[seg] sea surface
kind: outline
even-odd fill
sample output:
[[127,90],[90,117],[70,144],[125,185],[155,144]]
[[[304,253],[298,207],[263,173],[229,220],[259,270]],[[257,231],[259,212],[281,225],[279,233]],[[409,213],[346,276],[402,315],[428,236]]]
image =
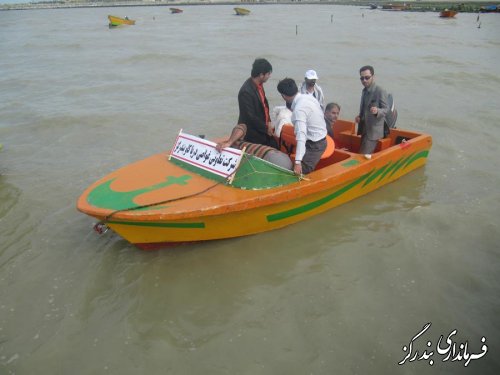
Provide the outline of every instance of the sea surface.
[[[184,14],[171,15],[167,7],[143,7],[9,11],[0,12],[0,189],[0,375],[115,374],[292,375],[321,374],[500,374],[500,73],[500,14],[460,14],[454,19],[440,19],[437,13],[390,12],[350,6],[314,5],[248,5],[250,16],[235,16],[231,6],[183,6]],[[88,185],[119,167],[170,148],[178,131],[215,137],[228,134],[238,118],[237,93],[256,57],[265,57],[273,64],[273,74],[265,88],[272,107],[283,103],[275,88],[280,78],[291,77],[301,83],[305,70],[316,69],[327,100],[342,104],[341,118],[355,118],[361,94],[358,69],[364,64],[373,64],[378,83],[394,95],[399,114],[397,127],[432,134],[434,143],[426,166],[377,191],[311,219],[275,232],[144,253],[111,232],[99,236],[93,229],[94,220],[76,210],[76,200]],[[137,20],[135,26],[108,28],[108,13]]]

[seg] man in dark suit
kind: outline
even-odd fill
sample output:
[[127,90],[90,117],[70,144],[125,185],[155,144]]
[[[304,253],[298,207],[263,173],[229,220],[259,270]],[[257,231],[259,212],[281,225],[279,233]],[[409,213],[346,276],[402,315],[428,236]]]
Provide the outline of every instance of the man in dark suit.
[[240,89],[238,94],[239,114],[238,124],[246,124],[247,130],[244,140],[248,142],[256,143],[278,148],[277,143],[273,136],[272,126],[269,111],[269,105],[264,91],[263,84],[270,78],[272,71],[272,66],[266,59],[258,58],[253,62],[251,73],[251,77],[246,80]]
[[373,66],[364,66],[359,70],[361,83],[364,87],[362,94],[359,114],[355,120],[358,124],[358,132],[361,136],[361,140],[360,153],[370,157],[377,145],[377,141],[384,137],[384,123],[386,115],[389,110],[388,105],[388,97],[386,91],[375,83],[374,70]]

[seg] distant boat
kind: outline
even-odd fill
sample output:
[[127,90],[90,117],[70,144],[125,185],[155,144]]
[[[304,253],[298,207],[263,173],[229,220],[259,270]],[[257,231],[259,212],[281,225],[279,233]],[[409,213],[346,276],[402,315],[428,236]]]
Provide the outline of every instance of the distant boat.
[[135,20],[131,20],[127,18],[129,17],[122,18],[110,15],[108,15],[109,22],[109,26],[128,25],[133,25],[135,24]]
[[411,9],[411,6],[406,4],[394,4],[391,3],[387,4],[383,4],[382,6],[382,10],[399,11],[407,10]]
[[236,13],[236,15],[248,15],[250,12],[250,10],[243,8],[235,7],[234,9]]
[[172,14],[181,13],[183,12],[183,10],[178,8],[170,8],[170,10]]
[[489,13],[500,12],[500,5],[488,5],[484,6],[481,6],[480,8],[480,12],[483,13]]
[[450,18],[455,17],[455,16],[458,12],[453,10],[443,9],[445,10],[441,11],[439,17],[444,18]]

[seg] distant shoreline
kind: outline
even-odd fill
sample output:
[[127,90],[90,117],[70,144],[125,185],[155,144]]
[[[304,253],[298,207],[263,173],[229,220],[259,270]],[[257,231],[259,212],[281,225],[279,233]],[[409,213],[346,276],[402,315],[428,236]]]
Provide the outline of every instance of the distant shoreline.
[[116,7],[172,6],[221,5],[253,6],[282,4],[299,5],[346,5],[364,7],[369,8],[371,4],[378,5],[378,9],[387,4],[399,5],[400,6],[406,5],[406,8],[398,11],[439,11],[445,8],[458,10],[460,12],[478,13],[481,7],[493,4],[492,2],[473,1],[463,2],[453,2],[445,0],[427,1],[384,1],[376,0],[372,1],[366,0],[296,0],[262,0],[258,2],[252,1],[196,0],[177,1],[173,0],[121,0],[123,1],[111,0],[80,1],[78,0],[59,0],[57,1],[42,1],[17,4],[0,4],[0,10],[23,10],[46,9],[87,8]]
[[54,1],[37,1],[19,4],[0,4],[0,9],[15,10],[44,9],[75,8],[113,7],[128,7],[151,6],[176,6],[217,5],[229,5],[250,6],[274,4],[320,4],[355,5],[368,6],[369,1],[361,2],[345,0],[327,0],[323,1],[319,0],[302,0],[298,1],[288,0],[266,0],[257,2],[251,1],[205,0],[121,0],[100,0],[90,1],[68,0],[58,0]]

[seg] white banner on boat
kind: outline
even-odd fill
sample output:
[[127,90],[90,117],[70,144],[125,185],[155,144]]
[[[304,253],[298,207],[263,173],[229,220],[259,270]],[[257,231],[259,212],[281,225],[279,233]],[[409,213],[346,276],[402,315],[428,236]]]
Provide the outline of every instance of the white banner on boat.
[[242,150],[231,148],[226,148],[219,152],[216,149],[216,143],[206,140],[202,138],[184,133],[181,130],[172,149],[170,156],[194,166],[226,178],[232,176],[239,164],[243,154]]

